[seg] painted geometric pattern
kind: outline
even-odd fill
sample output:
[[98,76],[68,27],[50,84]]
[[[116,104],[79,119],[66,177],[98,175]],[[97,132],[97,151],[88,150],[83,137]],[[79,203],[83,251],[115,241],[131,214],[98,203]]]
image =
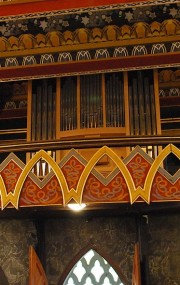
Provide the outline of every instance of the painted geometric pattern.
[[[63,33],[57,30],[49,32],[46,34],[38,33],[37,35],[27,34],[21,34],[19,37],[13,36],[8,37],[0,36],[0,49],[3,57],[3,51],[10,54],[15,51],[18,54],[26,50],[26,56],[27,54],[27,50],[34,50],[33,53],[39,53],[39,48],[48,48],[51,52],[51,48],[56,49],[61,46],[61,51],[73,50],[82,49],[81,45],[86,44],[92,44],[103,43],[103,46],[112,46],[112,41],[114,41],[114,45],[118,45],[116,41],[119,41],[119,46],[123,45],[124,46],[136,44],[142,44],[146,42],[148,37],[148,43],[153,42],[159,42],[159,37],[162,37],[161,41],[171,41],[173,36],[177,36],[177,40],[179,33],[180,29],[180,25],[179,20],[173,19],[168,19],[162,22],[152,22],[150,25],[144,22],[135,23],[133,26],[125,25],[121,26],[111,25],[106,26],[102,29],[96,27],[92,29],[82,28],[75,30],[76,31],[67,30]],[[98,44],[99,48],[102,45]],[[131,40],[134,42],[131,44]],[[92,48],[92,45],[88,47]]]
[[[101,148],[87,161],[77,152],[73,149],[64,157],[58,165],[48,153],[42,150],[36,153],[26,165],[12,153],[4,160],[0,166],[1,209],[10,206],[15,208],[33,206],[44,206],[57,205],[64,206],[73,200],[78,203],[84,202],[88,204],[99,203],[132,203],[142,201],[147,203],[165,201],[180,201],[180,168],[172,177],[162,166],[164,160],[171,152],[180,159],[180,150],[173,145],[167,145],[154,160],[138,146],[123,160],[111,149],[105,146]],[[104,155],[108,156],[114,163],[116,167],[106,178],[97,171],[96,164]],[[45,160],[47,164],[51,167],[51,171],[47,176],[39,178],[32,171],[33,167],[42,159]]]
[[162,20],[173,19],[180,19],[180,10],[178,1],[172,0],[175,2],[170,4],[170,0],[166,2],[165,0],[157,6],[157,0],[154,6],[150,3],[145,5],[145,1],[139,5],[134,3],[134,7],[132,7],[132,2],[129,8],[127,4],[120,7],[110,6],[96,7],[84,8],[71,11],[67,10],[46,11],[41,13],[35,13],[27,14],[22,16],[21,13],[13,15],[13,11],[10,11],[10,16],[1,16],[0,23],[0,35],[7,37],[14,36],[18,36],[22,34],[45,34],[54,31],[58,31],[65,32],[70,27],[74,30],[82,28],[93,28],[95,27],[102,28],[108,25],[132,25],[138,22],[145,22],[148,24],[157,21],[161,18]]
[[23,15],[2,16],[0,20],[0,63],[1,73],[3,69],[15,67],[19,69],[21,65],[30,67],[35,65],[52,64],[63,62],[100,60],[104,58],[111,58],[133,56],[141,56],[152,55],[155,61],[156,54],[173,53],[178,53],[180,49],[179,35],[180,31],[180,9],[177,3],[166,4],[163,0],[161,5],[144,5],[118,7],[111,7],[95,8],[91,7],[85,10],[61,11],[46,12],[39,14],[34,13]]
[[1,67],[24,66],[30,66],[36,64],[45,64],[59,62],[66,62],[97,59],[116,57],[137,56],[143,56],[149,54],[154,55],[162,53],[175,52],[180,52],[180,44],[179,40],[180,26],[179,20],[175,19],[168,19],[161,23],[154,22],[149,25],[144,22],[135,23],[132,27],[127,25],[121,26],[110,25],[106,26],[102,29],[98,28],[89,29],[85,28],[80,28],[75,31],[67,30],[63,33],[56,31],[48,32],[46,35],[42,34],[38,34],[35,36],[31,34],[23,34],[19,37],[13,36],[8,37],[0,36],[0,50],[1,54],[0,63]]

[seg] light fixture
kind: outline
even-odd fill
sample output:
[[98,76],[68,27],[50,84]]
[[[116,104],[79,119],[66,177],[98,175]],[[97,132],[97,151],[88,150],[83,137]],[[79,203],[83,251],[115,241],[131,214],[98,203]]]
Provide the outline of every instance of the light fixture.
[[73,203],[75,204],[69,204],[67,205],[70,209],[75,211],[79,211],[85,208],[86,206],[86,204],[82,203],[83,204],[79,204],[75,203],[77,204]]

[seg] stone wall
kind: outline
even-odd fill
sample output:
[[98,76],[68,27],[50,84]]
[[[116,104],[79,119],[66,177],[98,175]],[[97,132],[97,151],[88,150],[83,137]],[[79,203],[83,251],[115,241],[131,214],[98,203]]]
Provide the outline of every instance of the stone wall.
[[[0,264],[7,278],[10,285],[24,285],[28,284],[28,280],[29,270],[28,272],[29,265],[28,252],[30,244],[31,245],[35,246],[37,241],[36,230],[33,222],[29,220],[14,220],[4,219],[0,221]],[[5,285],[1,284],[1,280],[0,279],[0,285]]]
[[88,219],[84,218],[63,219],[55,220],[50,220],[46,222],[46,248],[47,252],[46,261],[46,270],[50,285],[57,285],[59,279],[66,267],[73,258],[82,249],[90,243],[97,245],[97,247],[108,255],[122,270],[121,270],[128,281],[128,285],[131,285],[132,263],[136,234],[136,224],[134,218],[117,217],[115,218],[96,217]]
[[179,268],[180,264],[180,215],[174,215],[168,216],[164,215],[160,216],[149,216],[146,226],[147,252],[147,263],[149,274],[147,285],[180,285],[180,272]]
[[[131,216],[127,217],[120,216],[118,217],[87,217],[76,215],[69,217],[56,219],[42,219],[40,225],[42,227],[38,228],[38,219],[35,224],[32,220],[26,219],[19,220],[13,219],[0,219],[0,264],[7,278],[10,285],[27,285],[29,272],[28,251],[30,244],[39,250],[40,257],[46,258],[43,262],[50,285],[57,285],[62,274],[74,257],[85,247],[90,244],[95,244],[100,250],[108,255],[119,267],[128,281],[127,285],[131,285],[132,263],[134,251],[134,246],[137,236],[137,219]],[[143,280],[142,285],[180,285],[180,273],[179,269],[180,259],[180,214],[163,215],[149,215],[142,218],[141,229],[141,233]]]
[[[105,252],[118,264],[128,281],[127,285],[131,285],[132,265],[134,250],[134,245],[137,235],[136,219],[132,217],[123,217],[95,217],[90,219],[80,218],[52,220],[46,221],[45,232],[46,230],[46,270],[50,285],[57,285],[59,279],[66,267],[76,254],[90,242],[95,243],[99,248]],[[180,273],[179,269],[180,259],[180,215],[176,214],[170,215],[150,215],[145,218],[142,218],[141,231],[142,259],[142,265],[143,285],[180,285]]]

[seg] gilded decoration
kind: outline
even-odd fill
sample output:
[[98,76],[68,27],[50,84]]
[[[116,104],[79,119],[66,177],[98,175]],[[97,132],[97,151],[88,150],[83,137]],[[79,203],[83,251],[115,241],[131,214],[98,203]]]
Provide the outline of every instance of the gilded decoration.
[[[113,151],[109,148],[105,146],[101,148],[87,161],[75,150],[71,150],[62,160],[58,165],[49,154],[42,150],[36,153],[25,166],[14,154],[10,154],[0,166],[1,210],[10,205],[16,208],[22,207],[35,206],[66,205],[72,198],[76,203],[86,202],[87,204],[100,203],[124,203],[145,202],[147,203],[165,201],[180,201],[179,191],[180,185],[180,169],[172,176],[162,167],[164,159],[171,153],[175,154],[180,160],[180,150],[173,145],[167,145],[154,160],[139,147],[137,147],[123,160]],[[106,177],[97,171],[96,166],[97,162],[105,155],[110,158],[115,164],[116,168]],[[48,165],[52,170],[42,180],[32,172],[33,168],[40,159],[45,160]]]
[[136,23],[132,26],[126,25],[119,26],[113,25],[109,25],[102,28],[80,28],[74,31],[68,30],[63,32],[55,31],[51,31],[44,35],[45,34],[40,33],[36,35],[29,34],[23,34],[19,36],[11,36],[7,37],[3,36],[0,37],[0,48],[1,56],[4,57],[24,54],[24,51],[29,50],[30,55],[31,54],[39,53],[40,48],[43,53],[49,51],[49,52],[62,51],[80,50],[86,47],[86,49],[95,47],[95,43],[98,43],[98,47],[113,46],[122,46],[143,44],[161,42],[175,41],[180,33],[180,25],[178,20],[174,19],[168,19],[161,23],[157,22],[153,22],[149,24],[142,22]]
[[179,3],[167,3],[163,2],[156,5],[138,5],[138,3],[133,5],[121,6],[98,7],[76,10],[60,10],[48,12],[36,13],[21,15],[1,16],[0,23],[0,62],[1,70],[15,67],[18,69],[23,66],[32,66],[46,64],[53,64],[68,62],[85,61],[108,59],[115,57],[131,57],[151,55],[155,58],[151,62],[156,62],[155,54],[180,53],[180,43],[179,41],[180,27],[179,21],[180,15]]

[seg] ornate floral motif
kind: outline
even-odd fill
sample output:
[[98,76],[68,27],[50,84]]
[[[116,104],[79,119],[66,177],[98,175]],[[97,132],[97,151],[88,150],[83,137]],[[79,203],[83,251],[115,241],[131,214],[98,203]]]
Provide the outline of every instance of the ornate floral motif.
[[73,189],[72,188],[76,189],[79,178],[81,174],[84,169],[84,165],[78,160],[73,156],[66,162],[66,164],[62,167],[62,171],[65,176],[69,189]]
[[166,200],[179,200],[180,198],[180,190],[179,192],[180,186],[180,179],[173,184],[169,181],[162,175],[158,172],[155,176],[152,186],[151,197],[151,201]]
[[[97,174],[94,168],[93,159],[99,159],[94,156],[88,164],[80,155],[71,154],[63,161],[58,166],[54,160],[49,160],[52,170],[54,169],[46,180],[40,181],[31,172],[29,163],[24,167],[21,161],[15,162],[11,159],[7,162],[2,163],[0,175],[1,209],[5,208],[10,203],[16,208],[24,206],[58,205],[66,204],[71,199],[75,199],[76,201],[104,203],[117,202],[129,202],[133,203],[137,200],[142,200],[148,203],[156,201],[180,201],[180,195],[179,191],[180,187],[180,180],[178,175],[172,177],[161,169],[159,161],[148,159],[148,155],[142,151],[137,151],[132,153],[127,160],[121,161],[115,173],[105,178]],[[172,145],[167,147],[166,152],[174,152],[179,158],[179,149]],[[36,154],[36,160],[40,156],[46,157],[46,152],[42,150]],[[108,150],[111,158],[110,148],[104,147],[101,150],[101,156],[105,151],[106,155]],[[118,159],[118,155],[114,153],[114,160]]]
[[134,181],[136,187],[141,186],[143,188],[145,180],[146,177],[151,165],[150,164],[150,163],[145,160],[140,154],[137,154],[127,165],[127,167],[131,174]]
[[22,171],[20,167],[13,161],[10,161],[3,170],[2,169],[1,175],[4,181],[6,187],[7,193],[12,192],[13,192],[17,181]]
[[40,188],[28,177],[25,182],[20,196],[20,204],[21,206],[30,205],[47,205],[58,204],[62,204],[62,194],[57,178],[53,176],[49,182],[42,188]]
[[126,183],[121,173],[118,173],[111,182],[107,185],[106,186],[101,183],[93,174],[90,174],[85,185],[84,189],[83,198],[83,202],[94,201],[109,202],[118,201],[116,202],[121,201],[125,202],[125,201],[129,202],[129,194]]

